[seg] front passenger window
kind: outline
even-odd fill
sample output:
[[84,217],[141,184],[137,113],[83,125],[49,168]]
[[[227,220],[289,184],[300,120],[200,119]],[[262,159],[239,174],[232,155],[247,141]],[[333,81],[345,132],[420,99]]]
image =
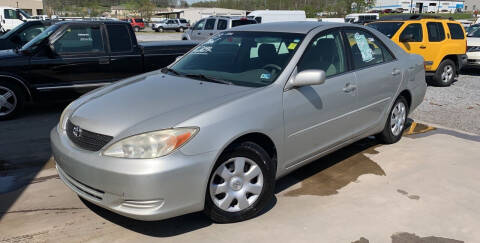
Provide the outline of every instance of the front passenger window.
[[310,44],[304,53],[304,54],[297,67],[298,72],[306,70],[313,69],[321,70],[325,71],[327,77],[341,73],[346,71],[346,60],[341,37],[339,32],[335,31],[327,34],[322,34],[314,39]]
[[76,26],[74,25],[67,28],[63,34],[54,44],[55,49],[57,53],[94,53],[103,52],[104,50],[102,38],[99,26]]
[[205,26],[205,28],[203,29],[208,30],[213,30],[214,28],[216,19],[207,19]]
[[402,32],[400,36],[400,40],[401,39],[407,35],[411,34],[414,37],[408,42],[422,42],[423,40],[423,32],[421,24],[415,23],[413,24],[409,24]]

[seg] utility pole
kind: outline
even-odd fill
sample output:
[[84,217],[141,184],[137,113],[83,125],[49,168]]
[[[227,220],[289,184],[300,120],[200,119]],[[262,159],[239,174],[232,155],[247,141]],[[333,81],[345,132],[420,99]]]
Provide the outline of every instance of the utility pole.
[[19,5],[17,0],[16,5],[16,7],[19,8]]

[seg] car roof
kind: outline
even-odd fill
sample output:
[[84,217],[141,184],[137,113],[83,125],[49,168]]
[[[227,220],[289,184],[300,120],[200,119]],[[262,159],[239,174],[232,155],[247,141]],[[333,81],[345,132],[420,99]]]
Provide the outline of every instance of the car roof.
[[118,20],[65,20],[67,21],[63,21],[56,23],[60,25],[76,23],[74,24],[124,24],[128,25],[128,23],[124,21]]
[[299,33],[306,34],[317,27],[330,25],[333,26],[353,26],[350,24],[346,24],[325,22],[305,21],[291,21],[289,22],[282,22],[266,23],[249,25],[245,25],[239,26],[234,28],[235,31],[255,31],[274,32],[278,32]]

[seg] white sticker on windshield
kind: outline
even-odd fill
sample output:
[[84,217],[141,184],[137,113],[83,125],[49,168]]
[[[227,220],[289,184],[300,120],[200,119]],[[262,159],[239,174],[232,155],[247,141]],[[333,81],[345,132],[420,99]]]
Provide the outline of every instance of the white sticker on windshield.
[[369,62],[373,60],[373,50],[371,49],[365,36],[361,34],[357,33],[355,33],[354,37],[356,41],[358,47],[361,53],[362,59],[365,62]]
[[203,55],[207,55],[205,54],[211,53],[212,49],[212,46],[201,46],[197,48],[193,51],[192,50],[192,54]]

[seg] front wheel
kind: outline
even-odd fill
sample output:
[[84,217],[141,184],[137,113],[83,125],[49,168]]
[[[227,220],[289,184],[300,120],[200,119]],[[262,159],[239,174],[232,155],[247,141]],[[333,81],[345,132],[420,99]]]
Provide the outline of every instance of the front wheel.
[[25,95],[22,88],[15,84],[4,81],[0,81],[0,120],[6,120],[12,118],[20,113],[23,109],[24,104],[25,100]]
[[140,31],[140,27],[136,26],[137,27],[134,27],[135,32],[139,32]]
[[406,125],[406,121],[409,110],[408,104],[406,100],[403,96],[399,96],[395,102],[390,112],[383,131],[375,136],[382,142],[386,144],[392,144],[398,142],[401,138]]
[[437,69],[433,78],[434,84],[437,86],[444,87],[449,86],[453,83],[456,73],[456,67],[455,63],[451,60],[449,59],[444,59],[440,64]]
[[179,30],[179,32],[184,32],[184,28],[182,27],[180,27]]
[[213,221],[220,223],[231,223],[246,220],[256,216],[263,210],[273,197],[275,181],[275,172],[271,159],[264,149],[255,143],[249,142],[244,142],[233,146],[228,150],[222,154],[216,163],[209,178],[209,182],[206,195],[205,212]]

